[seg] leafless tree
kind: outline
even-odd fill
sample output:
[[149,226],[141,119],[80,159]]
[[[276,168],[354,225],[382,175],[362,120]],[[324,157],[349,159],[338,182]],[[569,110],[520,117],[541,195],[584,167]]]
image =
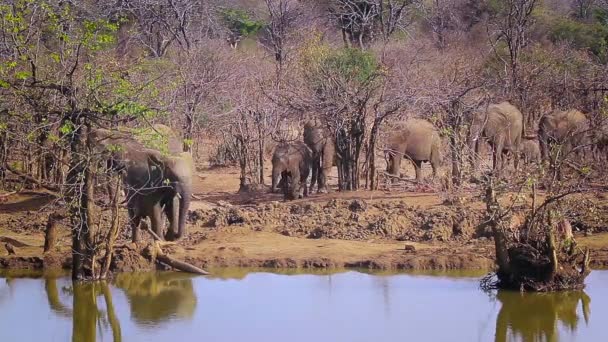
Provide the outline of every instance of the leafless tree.
[[494,28],[492,45],[496,49],[496,44],[500,41],[506,44],[508,54],[505,59],[497,49],[495,54],[502,59],[508,70],[506,87],[511,97],[515,98],[519,100],[521,95],[520,62],[522,52],[529,42],[529,32],[530,28],[534,22],[533,11],[538,6],[538,0],[505,0],[500,3],[499,11],[496,16],[492,21]]
[[269,39],[268,40],[268,48],[273,52],[274,57],[280,68],[285,60],[287,52],[287,41],[297,19],[301,14],[301,9],[296,1],[292,0],[265,0],[269,16],[269,22],[265,30]]
[[591,11],[594,6],[598,1],[596,0],[573,0],[572,6],[575,11],[577,17],[581,19],[588,19],[591,15]]
[[384,41],[388,41],[391,36],[398,30],[404,29],[411,23],[410,16],[414,8],[422,1],[418,0],[333,0],[330,6],[330,13],[332,17],[337,23],[342,32],[342,36],[345,46],[355,46],[361,49],[365,48],[377,35],[381,36]]

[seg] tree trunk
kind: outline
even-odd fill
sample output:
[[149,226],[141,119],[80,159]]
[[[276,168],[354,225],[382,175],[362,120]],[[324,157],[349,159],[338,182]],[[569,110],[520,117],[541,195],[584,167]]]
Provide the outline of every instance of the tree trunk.
[[57,225],[57,221],[61,219],[60,215],[54,214],[49,215],[46,227],[44,247],[44,253],[51,251],[55,247],[56,243]]
[[[86,149],[85,144],[87,132],[82,133],[84,128],[80,127],[73,132],[70,145],[71,152],[70,171],[67,177],[67,190],[66,192],[70,210],[70,215],[72,231],[72,278],[75,280],[85,280],[89,275],[86,270],[86,264],[88,252],[88,248],[91,234],[89,224],[91,221],[88,216],[91,199],[89,197],[91,185],[91,177],[87,163],[84,157]],[[78,127],[79,123],[73,121],[74,127]]]
[[258,127],[258,132],[259,160],[259,182],[260,186],[265,184],[264,179],[264,156],[265,140],[263,136],[262,128],[259,124]]
[[499,221],[496,217],[498,214],[498,205],[492,179],[491,178],[486,190],[486,197],[485,199],[488,213],[491,218],[489,223],[491,226],[494,238],[496,254],[496,260],[499,267],[498,271],[499,277],[510,273],[510,268],[507,239]]
[[456,136],[457,132],[453,130],[452,135],[451,133],[450,139],[452,159],[452,184],[456,185],[460,185],[462,177],[461,168],[462,158],[460,154],[463,149],[459,145],[459,140]]
[[100,277],[102,279],[106,279],[111,263],[114,245],[118,234],[120,224],[119,213],[119,203],[120,183],[120,179],[118,176],[114,176],[116,185],[113,193],[112,200],[112,204],[111,217],[112,221],[110,229],[106,237],[105,255],[102,268],[103,267]]

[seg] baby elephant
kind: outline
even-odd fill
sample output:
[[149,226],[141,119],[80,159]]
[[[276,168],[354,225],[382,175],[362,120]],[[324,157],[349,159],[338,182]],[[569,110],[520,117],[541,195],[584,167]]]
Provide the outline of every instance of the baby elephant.
[[534,163],[539,163],[541,160],[541,153],[539,143],[537,139],[530,139],[526,138],[522,140],[521,147],[521,153],[525,163],[527,164]]
[[285,143],[277,146],[273,155],[272,162],[272,192],[277,192],[279,184],[279,177],[282,184],[283,193],[286,200],[293,200],[304,196],[308,196],[307,179],[309,175],[312,161],[312,151],[302,142],[296,142],[294,143]]

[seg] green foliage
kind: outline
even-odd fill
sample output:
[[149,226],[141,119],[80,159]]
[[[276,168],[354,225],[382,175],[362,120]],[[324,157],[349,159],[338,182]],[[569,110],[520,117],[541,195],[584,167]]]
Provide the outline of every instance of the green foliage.
[[63,135],[67,135],[73,132],[74,131],[74,127],[72,122],[70,121],[65,121],[63,125],[59,128],[59,132],[63,134]]
[[323,68],[335,74],[348,81],[355,81],[362,84],[366,84],[375,78],[379,70],[379,66],[375,56],[370,52],[352,48],[343,48],[332,51],[323,62]]
[[368,51],[350,48],[333,48],[325,44],[321,43],[320,37],[315,37],[305,44],[300,51],[300,67],[303,77],[315,87],[319,89],[327,87],[331,84],[330,79],[334,79],[344,86],[353,86],[355,88],[368,85],[378,78],[382,73],[382,69],[373,53]]
[[250,15],[246,11],[239,9],[224,9],[220,11],[223,22],[229,30],[235,34],[246,37],[255,34],[259,31],[264,27],[264,22],[252,19]]
[[555,21],[550,34],[551,39],[555,42],[567,42],[579,49],[584,49],[588,50],[605,62],[608,57],[608,27],[597,23],[585,23],[566,18],[562,18]]

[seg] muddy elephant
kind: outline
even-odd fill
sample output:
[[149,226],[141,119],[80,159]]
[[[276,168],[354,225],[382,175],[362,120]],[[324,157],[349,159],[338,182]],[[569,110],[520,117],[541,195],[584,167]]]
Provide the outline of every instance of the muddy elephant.
[[523,159],[525,164],[535,163],[539,163],[541,160],[541,153],[538,140],[534,138],[530,139],[531,138],[523,138],[520,148],[521,155]]
[[510,153],[513,157],[516,169],[518,165],[518,154],[522,138],[523,130],[523,116],[521,112],[509,102],[505,101],[497,104],[491,104],[484,110],[474,115],[470,126],[471,140],[471,148],[478,155],[480,139],[486,140],[492,149],[493,157],[493,170],[500,170],[504,167],[505,157]]
[[336,153],[333,139],[327,130],[323,128],[320,122],[315,120],[308,120],[304,126],[304,141],[312,152],[311,178],[310,191],[314,191],[314,186],[317,185],[318,192],[324,193],[328,192],[327,179],[332,168],[335,164],[335,159]]
[[[139,228],[142,218],[150,217],[152,229],[158,237],[170,240],[176,240],[186,235],[186,219],[191,200],[192,190],[193,161],[189,153],[180,152],[175,144],[169,148],[165,144],[164,152],[146,147],[130,135],[125,133],[99,129],[91,133],[96,146],[102,146],[109,154],[108,161],[110,168],[121,172],[132,231],[132,240],[136,243],[139,239]],[[167,233],[163,234],[164,219],[163,214],[169,219],[170,225]]]
[[539,137],[542,159],[546,161],[552,159],[550,156],[550,150],[551,146],[557,145],[561,146],[560,154],[564,156],[574,152],[583,156],[586,149],[586,145],[590,143],[589,128],[589,122],[585,114],[575,109],[570,110],[557,110],[542,117],[539,124]]
[[306,144],[299,142],[294,143],[285,143],[280,145],[276,148],[272,158],[272,184],[271,188],[272,192],[277,192],[279,183],[281,180],[285,200],[292,200],[304,196],[308,196],[307,180],[310,172],[312,157],[312,153]]
[[441,162],[441,140],[438,132],[432,123],[421,119],[410,119],[403,124],[402,128],[390,135],[387,141],[386,153],[387,155],[387,172],[398,177],[402,158],[404,157],[412,161],[414,165],[416,174],[416,180],[420,182],[422,178],[421,167],[423,162],[430,162],[433,170],[433,176],[435,177]]

